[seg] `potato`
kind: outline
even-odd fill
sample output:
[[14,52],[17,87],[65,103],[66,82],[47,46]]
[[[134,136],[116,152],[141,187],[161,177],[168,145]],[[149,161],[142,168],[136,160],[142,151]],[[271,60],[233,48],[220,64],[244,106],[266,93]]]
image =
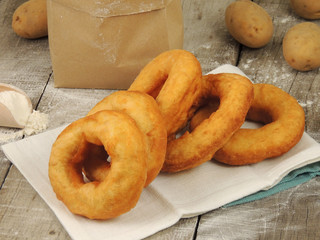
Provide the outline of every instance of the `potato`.
[[42,37],[47,36],[48,32],[47,25],[47,17],[46,0],[29,0],[18,7],[15,11],[13,15],[12,22],[12,27],[15,33],[20,36],[24,38],[33,39]]
[[239,42],[244,45],[248,47],[255,48],[259,48],[265,46],[271,39],[273,35],[273,25],[272,20],[268,13],[261,7],[257,4],[251,1],[247,0],[240,0],[230,4],[226,9],[225,14],[225,20],[226,26],[230,34]]
[[297,15],[306,19],[320,19],[320,1],[318,0],[290,0],[291,6],[294,11]]
[[294,26],[288,30],[284,37],[283,42],[283,55],[288,64],[295,69],[301,71],[308,71],[320,67],[320,28],[317,24],[310,22],[304,22]]

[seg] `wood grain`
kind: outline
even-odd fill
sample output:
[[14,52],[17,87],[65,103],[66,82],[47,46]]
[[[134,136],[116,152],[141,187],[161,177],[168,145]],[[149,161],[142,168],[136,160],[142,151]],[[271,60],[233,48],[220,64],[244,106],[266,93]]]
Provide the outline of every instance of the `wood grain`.
[[241,239],[262,239],[266,240],[273,239],[319,239],[320,233],[315,219],[319,219],[320,214],[319,209],[320,206],[319,195],[320,186],[319,188],[320,179],[316,178],[306,183],[263,199],[254,202],[226,208],[222,208],[201,216],[200,222],[197,235],[197,239],[203,240],[216,239],[226,239],[230,240]]
[[[252,49],[239,45],[227,32],[224,22],[224,10],[233,0],[220,1],[216,0],[182,0],[185,34],[184,48],[192,52],[199,59],[204,73],[226,63],[236,65],[254,81],[274,84],[296,97],[306,112],[306,132],[320,143],[320,90],[319,69],[303,73],[290,68],[282,56],[282,39],[287,30],[294,25],[305,20],[298,17],[293,13],[287,0],[254,1],[263,6],[272,17],[275,28],[273,39],[268,45],[260,49]],[[221,208],[200,216],[181,220],[176,224],[147,238],[152,239],[320,239],[320,229],[318,225],[320,217],[320,178],[318,177],[308,182],[261,200],[227,208]],[[49,115],[49,130],[67,123],[85,115],[94,104],[113,91],[107,90],[83,89],[59,89],[53,87],[53,79],[47,38],[35,40],[25,40],[15,35],[11,28],[11,18],[14,11],[24,0],[0,0],[0,82],[13,84],[22,89],[29,95],[35,108]],[[21,174],[0,151],[0,239],[71,239],[53,213]],[[0,133],[17,131],[16,130],[0,128]]]
[[6,240],[17,239],[69,239],[68,235],[63,228],[52,212],[41,198],[15,167],[12,167],[0,192],[0,239]]
[[234,0],[220,1],[215,1],[211,0],[207,1],[191,1],[183,0],[183,7],[184,15],[185,33],[184,48],[195,55],[201,64],[203,73],[206,73],[223,64],[231,64],[235,65],[238,57],[239,49],[239,44],[231,38],[225,26],[224,19],[224,11],[227,5],[229,5]]

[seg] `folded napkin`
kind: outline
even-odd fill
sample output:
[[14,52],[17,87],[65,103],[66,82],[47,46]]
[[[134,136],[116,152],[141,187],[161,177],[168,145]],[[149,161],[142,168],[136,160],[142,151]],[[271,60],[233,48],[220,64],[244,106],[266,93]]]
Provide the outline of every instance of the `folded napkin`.
[[277,184],[269,189],[265,190],[258,191],[258,192],[242,198],[238,200],[234,201],[223,206],[224,207],[228,207],[245,203],[250,202],[264,198],[293,187],[306,182],[317,176],[320,176],[320,158],[319,161],[308,165],[297,169],[292,171],[286,176]]
[[[207,162],[196,168],[175,174],[161,173],[148,187],[144,189],[137,205],[133,210],[114,219],[102,221],[90,220],[70,213],[61,201],[57,199],[51,187],[48,176],[48,162],[52,145],[59,133],[63,130],[65,126],[1,146],[4,152],[8,158],[20,171],[54,212],[71,237],[76,240],[87,239],[95,240],[106,239],[141,239],[151,235],[176,223],[181,218],[195,216],[204,213],[263,190],[269,189],[277,184],[289,173],[296,169],[305,171],[303,167],[320,161],[320,145],[305,132],[300,142],[287,153],[280,157],[263,161],[254,165],[237,167],[229,166],[212,161]],[[234,72],[241,73],[240,70],[230,65],[222,67],[224,72]],[[297,178],[294,174],[293,179]]]

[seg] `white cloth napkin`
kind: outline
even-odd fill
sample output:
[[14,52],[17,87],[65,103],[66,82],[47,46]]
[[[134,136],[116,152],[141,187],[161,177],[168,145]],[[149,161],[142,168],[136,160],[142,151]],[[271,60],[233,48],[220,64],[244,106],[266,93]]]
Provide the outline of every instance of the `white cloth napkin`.
[[[57,136],[65,126],[1,146],[4,152],[8,158],[19,170],[51,208],[72,238],[76,240],[125,239],[141,239],[151,235],[174,224],[181,218],[194,216],[220,207],[226,204],[263,189],[267,189],[278,183],[288,172],[314,162],[320,161],[320,145],[305,132],[299,143],[285,155],[277,158],[264,161],[254,165],[237,167],[228,166],[211,161],[193,169],[173,174],[160,174],[149,187],[145,188],[136,207],[129,212],[115,219],[103,221],[90,220],[70,213],[61,201],[57,199],[51,187],[48,177],[48,160],[50,155],[51,147]],[[234,72],[243,74],[239,69],[229,65],[225,65],[214,72]]]

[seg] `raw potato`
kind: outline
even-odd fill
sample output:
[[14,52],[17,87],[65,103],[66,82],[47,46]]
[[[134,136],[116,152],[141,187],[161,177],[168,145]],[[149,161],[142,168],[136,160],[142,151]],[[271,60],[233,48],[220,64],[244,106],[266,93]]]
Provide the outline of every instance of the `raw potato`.
[[271,40],[273,33],[273,25],[272,20],[268,13],[261,7],[257,4],[251,1],[247,0],[240,0],[230,4],[227,8],[225,12],[225,20],[227,28],[230,34],[239,42],[244,45],[248,47],[255,48],[259,48],[264,46]]
[[34,39],[42,37],[47,36],[48,32],[47,25],[47,15],[46,0],[29,0],[21,5],[17,8],[13,15],[12,22],[12,27],[15,33],[23,38]]
[[317,24],[310,22],[303,22],[292,27],[286,34],[283,40],[283,56],[290,66],[297,70],[302,71],[308,71],[320,67],[320,28]]
[[290,0],[292,9],[293,9],[296,14],[306,19],[320,19],[320,1],[318,0]]

